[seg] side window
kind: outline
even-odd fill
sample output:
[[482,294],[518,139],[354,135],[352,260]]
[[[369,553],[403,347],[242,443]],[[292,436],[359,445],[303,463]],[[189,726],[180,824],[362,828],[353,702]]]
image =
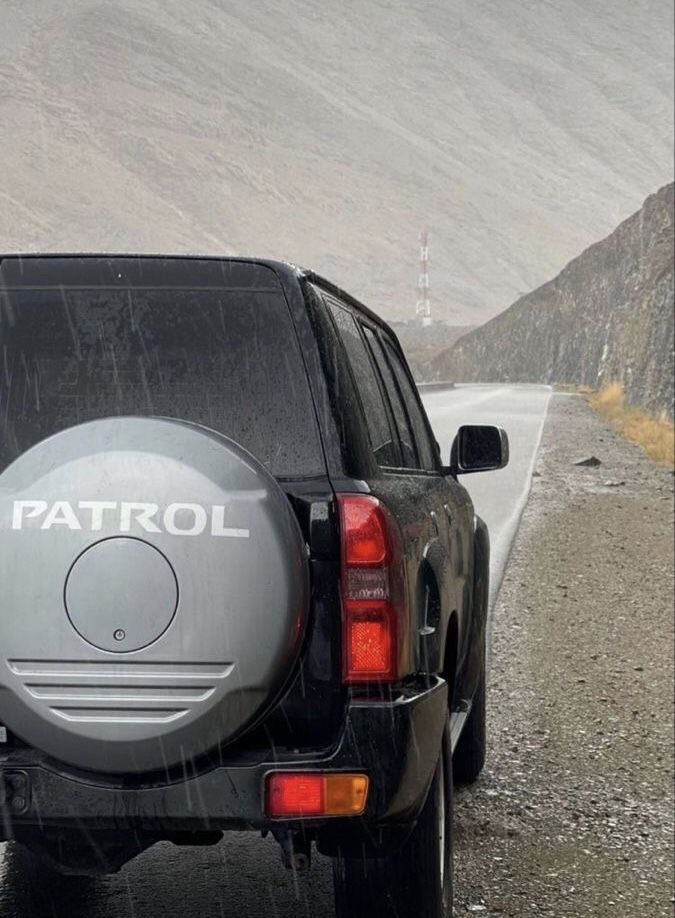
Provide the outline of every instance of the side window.
[[364,330],[366,338],[375,358],[387,391],[394,416],[399,435],[402,457],[402,467],[416,469],[420,467],[412,433],[407,414],[392,372],[379,340],[371,328],[366,326]]
[[400,356],[385,336],[383,342],[387,356],[399,386],[412,427],[420,459],[421,468],[428,470],[436,470],[438,466],[436,451],[432,442],[424,416],[410,378],[403,365]]
[[353,375],[361,400],[373,453],[379,465],[386,467],[395,467],[399,465],[398,445],[392,431],[386,406],[375,369],[359,331],[357,323],[351,313],[329,299],[324,298],[334,319],[346,351]]

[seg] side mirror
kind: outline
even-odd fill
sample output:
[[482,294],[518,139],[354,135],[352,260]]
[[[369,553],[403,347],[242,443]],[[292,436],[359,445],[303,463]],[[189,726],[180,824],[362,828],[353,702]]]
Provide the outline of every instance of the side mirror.
[[509,447],[508,436],[502,428],[493,426],[466,425],[460,427],[451,448],[450,469],[453,474],[462,474],[503,469],[509,462]]

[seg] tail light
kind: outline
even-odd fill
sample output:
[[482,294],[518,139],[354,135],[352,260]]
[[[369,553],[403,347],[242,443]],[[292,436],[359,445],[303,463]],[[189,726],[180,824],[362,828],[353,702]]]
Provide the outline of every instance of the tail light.
[[266,800],[266,815],[276,818],[293,818],[329,816],[352,816],[362,814],[366,805],[370,780],[363,774],[332,773],[298,773],[278,772],[269,775],[267,779]]
[[397,525],[387,508],[377,499],[369,495],[338,494],[337,498],[340,518],[341,544],[341,584],[343,615],[343,678],[346,683],[394,682],[406,671],[409,653],[409,639],[408,602],[401,535]]

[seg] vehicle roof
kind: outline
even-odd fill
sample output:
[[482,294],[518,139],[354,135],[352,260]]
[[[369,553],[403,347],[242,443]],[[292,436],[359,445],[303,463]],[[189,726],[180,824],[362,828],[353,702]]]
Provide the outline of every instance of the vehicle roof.
[[341,299],[374,322],[385,327],[398,340],[393,330],[384,319],[344,289],[312,270],[287,261],[249,256],[215,255],[192,253],[185,253],[83,252],[32,252],[28,253],[16,252],[0,253],[0,265],[4,259],[34,260],[45,259],[87,258],[110,259],[151,259],[209,261],[222,261],[256,265],[268,268],[288,280],[304,279]]

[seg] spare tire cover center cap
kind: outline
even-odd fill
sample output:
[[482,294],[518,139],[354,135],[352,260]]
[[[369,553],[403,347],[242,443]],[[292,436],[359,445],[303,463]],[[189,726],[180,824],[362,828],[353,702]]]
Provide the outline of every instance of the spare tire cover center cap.
[[73,627],[85,641],[97,648],[107,651],[121,653],[139,650],[158,640],[169,627],[175,616],[178,603],[178,586],[175,573],[169,561],[161,551],[143,540],[129,537],[114,537],[97,542],[85,550],[75,561],[67,575],[64,594],[67,614]]

